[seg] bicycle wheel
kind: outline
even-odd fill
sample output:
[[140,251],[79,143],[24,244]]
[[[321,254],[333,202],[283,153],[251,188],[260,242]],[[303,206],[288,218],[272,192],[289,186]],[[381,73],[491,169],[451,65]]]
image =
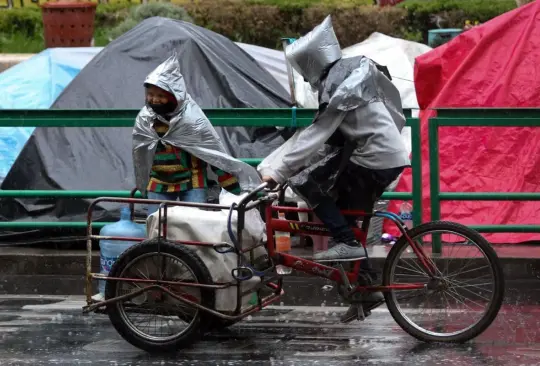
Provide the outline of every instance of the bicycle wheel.
[[[125,340],[135,346],[148,352],[172,352],[194,343],[208,327],[209,317],[202,311],[173,297],[160,289],[146,291],[133,299],[116,302],[107,306],[108,315],[114,327]],[[131,247],[119,257],[111,269],[110,276],[120,278],[145,279],[183,282],[193,284],[212,284],[211,275],[201,259],[189,248],[156,239],[151,239]],[[214,289],[188,286],[162,285],[178,296],[184,297],[205,307],[213,308],[215,296]],[[122,281],[107,281],[105,292],[106,299],[117,297],[150,285],[145,283]],[[140,317],[150,314],[150,319],[141,321]]]
[[[385,298],[389,312],[401,328],[414,337],[425,342],[438,342],[461,343],[474,338],[483,332],[495,319],[501,307],[504,296],[504,276],[498,256],[487,240],[477,232],[465,226],[450,222],[437,221],[424,224],[409,231],[410,238],[419,245],[436,267],[436,277],[430,277],[412,249],[405,237],[400,238],[389,253],[383,269],[383,285],[387,286],[397,284],[425,283],[425,287],[420,290],[393,290],[385,293]],[[448,307],[447,315],[436,319],[448,320],[450,324],[445,326],[434,326],[432,317],[426,322],[420,322],[420,313],[425,310],[431,313]],[[431,249],[434,234],[443,247],[441,254],[433,253]],[[459,323],[462,316],[478,316],[474,322]],[[414,294],[428,300],[427,305],[421,305]],[[402,269],[404,281],[396,280],[397,274]],[[450,256],[454,249],[461,250],[461,255]],[[449,274],[450,270],[462,268],[457,274]],[[474,299],[468,303],[464,302],[466,296],[470,296]],[[435,301],[429,302],[436,295],[441,295]],[[464,239],[458,240],[452,236],[460,236]],[[478,253],[482,258],[472,255]],[[489,289],[491,294],[485,295]],[[477,284],[473,282],[486,282]]]

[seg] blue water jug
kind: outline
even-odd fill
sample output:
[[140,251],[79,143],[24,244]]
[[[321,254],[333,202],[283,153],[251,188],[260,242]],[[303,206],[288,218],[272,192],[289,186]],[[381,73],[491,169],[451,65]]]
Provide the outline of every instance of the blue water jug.
[[[100,236],[130,237],[133,238],[146,238],[146,230],[145,225],[136,223],[131,221],[131,212],[129,207],[122,207],[120,219],[118,222],[104,226],[100,232]],[[100,248],[101,261],[100,270],[100,274],[108,275],[111,268],[114,263],[122,253],[138,242],[130,241],[106,240],[100,240],[99,244]],[[99,291],[101,295],[104,295],[106,280],[99,280]]]

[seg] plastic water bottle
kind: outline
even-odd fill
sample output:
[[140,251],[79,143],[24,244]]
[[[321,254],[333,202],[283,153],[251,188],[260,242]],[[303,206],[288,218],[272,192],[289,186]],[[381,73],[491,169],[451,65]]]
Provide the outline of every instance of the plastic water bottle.
[[[292,247],[290,233],[288,232],[282,232],[276,231],[275,236],[275,243],[277,252],[286,253],[290,252]],[[277,273],[281,275],[286,275],[291,274],[292,268],[281,265],[277,265],[276,268]],[[285,213],[278,213],[278,218],[285,221]]]
[[405,223],[408,228],[411,229],[413,225],[413,220],[412,222],[413,217],[412,212],[413,209],[412,205],[408,202],[403,202],[400,207],[400,216],[401,218]]
[[[131,221],[131,213],[129,207],[122,207],[120,219],[118,222],[104,226],[100,232],[100,236],[130,237],[135,238],[146,238],[146,230],[145,225],[136,223]],[[107,276],[112,266],[121,254],[137,242],[131,241],[105,240],[100,240],[100,256],[101,258],[100,273]],[[104,295],[106,280],[99,280],[99,294]]]

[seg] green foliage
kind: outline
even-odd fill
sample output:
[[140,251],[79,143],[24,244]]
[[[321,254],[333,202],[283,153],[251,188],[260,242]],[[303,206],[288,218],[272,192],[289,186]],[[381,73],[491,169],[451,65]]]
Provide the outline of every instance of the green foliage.
[[42,27],[42,18],[40,10],[36,8],[29,8],[27,9],[20,9],[0,10],[0,34],[4,36],[4,37],[15,33],[30,38],[40,34]]
[[128,1],[117,1],[107,4],[99,4],[96,9],[96,13],[95,24],[97,28],[106,27],[113,27],[117,25],[126,19],[129,14],[129,9],[136,5]]
[[407,10],[407,21],[410,27],[419,30],[425,35],[429,29],[437,28],[438,26],[446,28],[462,28],[466,20],[484,22],[516,8],[515,0],[407,0],[397,6]]
[[193,18],[196,24],[208,28],[233,40],[249,43],[272,48],[281,48],[281,37],[297,37],[307,32],[322,21],[328,14],[332,15],[333,25],[343,47],[360,42],[376,31],[398,37],[402,35],[402,29],[406,28],[406,10],[393,7],[356,6],[350,7],[337,5],[337,1],[317,2],[308,7],[304,7],[297,3],[293,2],[278,6],[260,3],[247,6],[245,1],[237,0],[220,0],[218,10],[215,5],[215,0],[196,0],[183,5]]
[[0,32],[0,53],[36,53],[41,52],[44,48],[44,41],[43,36],[39,35],[35,35],[34,37],[29,37],[21,33],[6,33]]
[[109,34],[110,38],[115,39],[133,28],[142,21],[148,18],[154,17],[156,16],[185,21],[193,22],[192,18],[189,15],[184,8],[171,3],[156,2],[137,6],[129,9],[129,13],[122,22],[112,29]]
[[281,8],[292,7],[307,8],[313,6],[317,6],[324,5],[322,6],[341,7],[362,6],[366,6],[373,5],[373,0],[246,0],[245,2],[249,4],[265,5],[276,6]]
[[[131,29],[144,19],[154,16],[159,16],[189,21],[212,30],[234,40],[274,48],[281,48],[280,37],[297,37],[309,31],[327,15],[331,13],[336,33],[343,47],[360,42],[376,31],[390,35],[416,41],[427,40],[427,31],[438,27],[451,28],[462,28],[466,20],[484,22],[512,9],[516,8],[515,0],[408,0],[393,7],[380,8],[372,5],[373,0],[171,0],[171,2],[154,2],[144,5],[135,5],[139,2],[124,0],[112,0],[110,4],[99,4],[96,11],[95,28],[95,40],[97,46],[105,46],[111,38],[115,38]],[[37,7],[0,10],[0,49],[4,52],[35,52],[37,48],[43,47],[42,23],[41,10]]]

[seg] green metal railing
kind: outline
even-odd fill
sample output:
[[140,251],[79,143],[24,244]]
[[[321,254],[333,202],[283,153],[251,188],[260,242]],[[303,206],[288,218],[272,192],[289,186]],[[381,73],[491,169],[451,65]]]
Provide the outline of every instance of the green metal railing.
[[[437,220],[441,219],[441,201],[455,200],[468,201],[497,201],[540,200],[540,193],[530,192],[517,193],[495,192],[440,192],[439,128],[451,126],[456,127],[540,127],[540,109],[438,109],[436,118],[430,118],[428,130],[429,138],[430,186],[431,210],[431,220]],[[540,232],[540,225],[474,225],[470,227],[482,232],[489,233],[516,232]],[[440,240],[435,239],[434,250],[440,252],[441,246]]]
[[[132,127],[138,110],[1,110],[0,115],[0,127],[72,127],[76,128],[93,127]],[[282,127],[305,127],[311,123],[316,111],[312,109],[283,108],[285,109],[204,109],[205,113],[214,126],[229,127],[267,127],[271,126]],[[413,204],[413,221],[415,225],[420,225],[422,218],[422,209],[421,158],[420,153],[421,145],[419,120],[411,117],[411,111],[406,109],[407,125],[411,127],[412,143],[412,165],[413,185],[412,192],[387,192],[383,194],[383,199],[412,200]],[[68,198],[129,197],[130,191],[105,191],[95,190],[91,191],[43,190],[0,190],[0,198]],[[55,222],[19,221],[17,222],[0,222],[0,229],[76,228],[86,228],[86,222]],[[251,158],[242,160],[253,166],[257,166],[263,160]],[[96,223],[95,227],[101,227],[107,223]]]

